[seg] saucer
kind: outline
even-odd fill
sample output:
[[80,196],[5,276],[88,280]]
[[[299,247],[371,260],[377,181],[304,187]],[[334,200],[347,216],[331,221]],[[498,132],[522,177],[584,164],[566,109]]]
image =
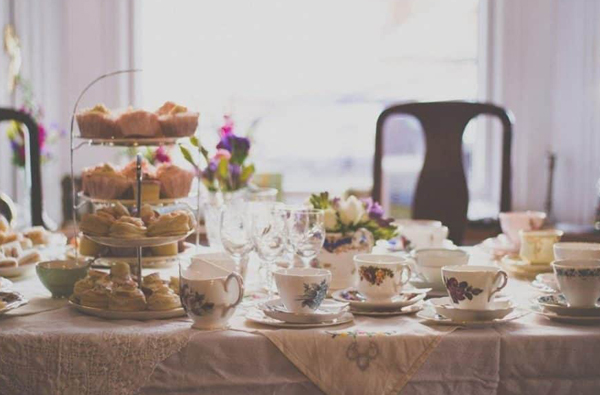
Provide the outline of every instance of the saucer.
[[344,290],[336,291],[332,294],[333,299],[343,302],[349,303],[352,310],[385,311],[398,310],[406,306],[412,305],[425,298],[427,294],[422,292],[416,292],[409,290],[404,291],[388,300],[368,300],[355,289],[353,288],[349,288]]
[[417,288],[429,288],[432,290],[428,294],[428,296],[432,297],[439,297],[447,295],[447,291],[444,285],[439,283],[431,282],[428,281],[420,275],[416,275],[410,279],[409,283],[413,286]]
[[302,324],[313,323],[320,323],[337,319],[345,313],[348,309],[348,303],[343,303],[331,300],[324,300],[318,309],[311,313],[296,313],[288,311],[281,299],[277,298],[261,304],[258,307],[265,315],[271,318],[288,323]]
[[418,312],[423,309],[423,303],[416,303],[411,305],[403,307],[399,310],[383,311],[354,310],[352,310],[352,315],[375,317],[386,317],[404,315],[410,315]]
[[538,274],[530,285],[539,291],[547,293],[555,293],[560,292],[554,273],[541,273],[543,274]]
[[423,310],[417,313],[417,317],[423,319],[427,322],[443,325],[448,325],[468,327],[476,328],[477,327],[485,327],[500,324],[504,324],[523,317],[531,312],[524,309],[517,308],[512,312],[502,318],[490,320],[478,321],[462,321],[450,319],[438,314],[432,306],[426,306]]
[[489,238],[483,241],[480,245],[483,250],[489,253],[498,258],[504,257],[506,255],[518,253],[518,247],[511,242],[508,237],[504,234],[497,235],[499,236]]
[[540,296],[531,300],[532,304],[542,307],[544,311],[552,312],[560,316],[587,317],[600,317],[600,306],[587,308],[570,307],[567,302],[565,297],[561,294],[553,294],[551,295],[546,295]]
[[283,321],[266,316],[263,311],[256,308],[254,308],[247,313],[246,318],[249,321],[265,325],[282,328],[291,328],[296,329],[313,328],[333,326],[344,324],[353,321],[354,318],[352,314],[348,312],[344,312],[339,318],[328,321],[313,323],[292,323]]
[[600,316],[580,316],[564,315],[560,315],[554,312],[547,310],[541,306],[533,303],[530,307],[531,311],[537,314],[544,316],[550,320],[564,323],[579,324],[596,324],[600,323]]
[[1,315],[9,311],[17,308],[23,305],[28,303],[28,300],[21,294],[17,292],[11,291],[0,292],[0,301],[1,301],[7,304],[2,308],[0,308],[0,315]]
[[536,275],[542,273],[549,273],[553,271],[552,267],[548,264],[532,264],[528,262],[523,260],[517,255],[506,255],[499,261],[499,265],[506,270],[514,274],[518,275],[527,276],[531,276]]
[[469,322],[472,321],[490,321],[503,318],[515,310],[515,305],[509,300],[496,300],[492,301],[488,310],[479,310],[459,309],[453,306],[449,297],[442,297],[444,298],[430,299],[425,303],[432,306],[438,314],[455,321]]

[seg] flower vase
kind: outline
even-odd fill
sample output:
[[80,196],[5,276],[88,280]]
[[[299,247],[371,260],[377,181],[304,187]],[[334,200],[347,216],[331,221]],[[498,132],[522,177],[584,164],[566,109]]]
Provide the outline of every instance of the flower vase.
[[204,218],[207,237],[210,248],[217,250],[223,250],[220,234],[220,217],[223,206],[237,199],[245,199],[246,192],[246,188],[231,192],[209,191],[203,205]]
[[332,280],[330,286],[330,290],[339,290],[357,286],[358,278],[353,259],[355,255],[363,253],[369,253],[374,245],[374,238],[371,232],[363,228],[358,230],[351,234],[333,233],[327,233],[323,247],[318,256],[317,263],[313,266],[330,270],[332,274]]

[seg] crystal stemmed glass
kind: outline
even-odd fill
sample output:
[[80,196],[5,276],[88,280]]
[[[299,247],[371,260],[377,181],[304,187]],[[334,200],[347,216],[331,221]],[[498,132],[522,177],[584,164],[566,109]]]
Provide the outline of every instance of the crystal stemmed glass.
[[246,269],[243,264],[254,246],[251,236],[251,223],[248,214],[248,204],[242,200],[232,202],[223,207],[220,217],[220,233],[222,245],[225,250],[235,262],[236,268],[245,279]]
[[288,221],[288,234],[289,240],[294,249],[296,255],[298,255],[302,261],[304,267],[309,267],[310,261],[317,256],[324,243],[325,238],[324,215],[324,211],[319,209],[305,208],[299,208],[291,211]]
[[251,231],[252,238],[256,253],[261,260],[266,273],[265,280],[269,298],[272,298],[273,286],[273,281],[272,270],[276,259],[282,256],[286,245],[285,220],[284,213],[278,209],[281,205],[276,203],[262,202],[251,203],[251,216],[252,220]]
[[290,231],[292,212],[297,209],[302,207],[300,206],[286,205],[280,204],[276,209],[280,212],[283,217],[285,221],[285,230],[284,228],[285,236],[285,242],[284,251],[282,255],[284,255],[289,267],[293,267],[294,265],[295,249],[291,242],[290,235]]

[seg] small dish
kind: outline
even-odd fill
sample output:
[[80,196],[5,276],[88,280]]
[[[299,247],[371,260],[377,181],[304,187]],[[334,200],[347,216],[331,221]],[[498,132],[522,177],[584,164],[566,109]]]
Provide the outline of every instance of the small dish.
[[354,317],[350,312],[346,312],[338,318],[333,320],[316,323],[292,323],[279,320],[266,316],[263,311],[255,308],[251,310],[247,313],[246,318],[249,321],[273,327],[284,328],[298,329],[313,328],[333,326],[345,324],[353,321]]
[[0,309],[0,315],[1,315],[9,311],[17,308],[28,303],[28,300],[21,294],[17,292],[11,292],[8,291],[4,292],[0,292],[0,300],[6,305]]
[[536,304],[541,307],[546,311],[552,312],[562,316],[571,316],[578,317],[587,316],[585,317],[594,316],[600,316],[600,306],[586,308],[574,307],[569,306],[565,297],[561,294],[554,294],[550,295],[546,295],[540,296],[531,300],[532,304]]
[[543,316],[553,321],[564,323],[588,325],[593,324],[600,324],[600,316],[582,316],[560,315],[554,312],[548,310],[534,303],[530,306],[530,310],[535,313]]
[[266,316],[289,323],[301,324],[312,323],[320,323],[334,320],[340,318],[348,309],[348,303],[343,303],[331,300],[324,300],[321,304],[318,309],[311,313],[296,313],[288,311],[280,298],[261,303],[258,307]]
[[42,283],[51,293],[54,298],[60,298],[69,297],[73,292],[74,285],[77,281],[86,277],[89,267],[86,262],[71,260],[54,260],[52,261],[44,261],[37,264],[36,269],[39,278]]
[[482,321],[459,321],[450,319],[438,314],[432,306],[426,306],[423,310],[417,313],[417,317],[422,319],[430,323],[434,323],[442,325],[460,326],[473,328],[482,327],[487,327],[500,324],[504,324],[523,317],[527,315],[530,311],[524,309],[516,308],[514,311],[502,318],[498,319]]
[[343,302],[349,303],[352,310],[384,311],[399,310],[400,308],[414,304],[422,300],[426,297],[427,293],[420,293],[402,292],[390,300],[376,301],[369,301],[354,288],[348,288],[348,289],[336,291],[332,294],[333,299]]
[[443,298],[430,299],[425,303],[432,306],[438,314],[455,321],[469,322],[474,321],[490,321],[503,318],[515,310],[515,305],[509,300],[495,300],[491,302],[489,310],[477,310],[459,309],[453,306],[449,297],[441,297]]

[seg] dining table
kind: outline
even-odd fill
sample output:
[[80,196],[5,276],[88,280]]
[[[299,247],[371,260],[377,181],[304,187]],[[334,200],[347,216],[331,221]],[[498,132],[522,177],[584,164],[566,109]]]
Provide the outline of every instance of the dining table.
[[[324,394],[600,394],[600,330],[598,326],[558,323],[532,312],[511,322],[482,327],[443,326],[426,322],[414,315],[386,317],[355,316],[351,323],[325,328],[301,329],[275,328],[249,322],[244,318],[254,305],[267,297],[258,284],[258,258],[251,257],[245,298],[226,328],[211,330],[194,330],[188,317],[152,321],[110,320],[83,314],[75,309],[64,299],[52,299],[33,271],[28,277],[12,279],[13,288],[29,299],[29,304],[0,316],[0,394]],[[503,292],[522,308],[528,308],[531,298],[541,294],[527,279],[510,278]],[[493,259],[471,249],[470,263],[494,265]],[[144,269],[144,273],[159,271],[163,277],[178,276],[177,266],[163,269]],[[210,251],[200,247],[198,254]]]

